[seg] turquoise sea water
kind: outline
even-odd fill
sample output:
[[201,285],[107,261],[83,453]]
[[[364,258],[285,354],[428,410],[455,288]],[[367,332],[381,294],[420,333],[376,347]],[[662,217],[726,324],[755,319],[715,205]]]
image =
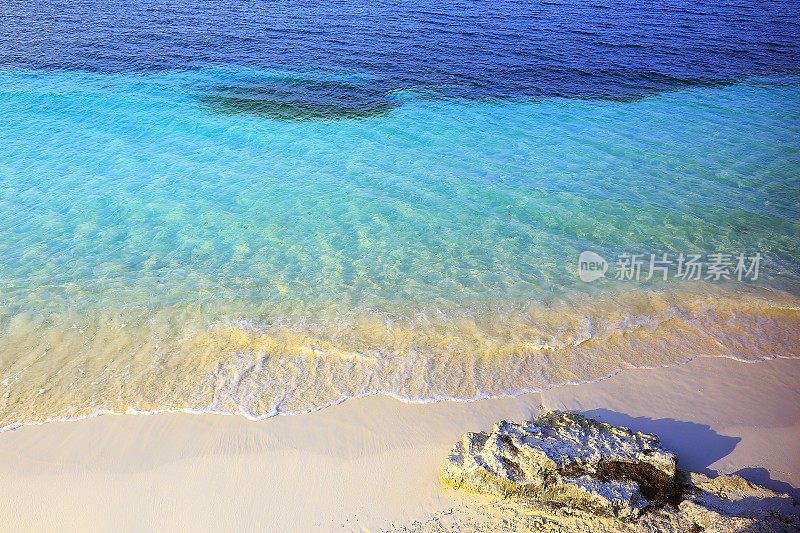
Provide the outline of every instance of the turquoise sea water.
[[0,78],[2,114],[2,277],[9,301],[24,308],[24,300],[35,299],[37,307],[63,305],[70,283],[107,301],[163,304],[184,302],[188,290],[196,300],[241,299],[272,303],[378,305],[550,294],[582,285],[574,274],[574,258],[584,248],[607,252],[756,252],[770,254],[763,277],[788,290],[797,286],[800,148],[800,83],[797,78],[747,81],[733,86],[675,92],[629,103],[565,100],[480,102],[426,99],[411,93],[392,94],[400,106],[389,114],[367,120],[285,121],[219,113],[203,106],[198,97],[222,80],[278,74],[220,69],[147,75],[96,75],[80,73],[2,72]]
[[[623,367],[671,364],[700,354],[747,358],[797,356],[800,236],[800,77],[749,78],[737,83],[679,90],[626,101],[549,98],[458,99],[409,90],[372,91],[377,82],[365,73],[330,69],[298,72],[235,67],[141,73],[0,70],[0,397],[0,425],[109,411],[178,409],[238,412],[258,416],[316,408],[353,396],[383,391],[406,399],[467,398],[597,378]],[[590,249],[612,261],[619,253],[762,253],[760,275],[757,281],[614,281],[612,273],[591,285],[577,278],[577,256]],[[244,87],[244,99],[254,99],[252,87],[302,82],[358,90],[328,104],[366,98],[363,115],[329,119],[280,115],[273,104],[221,101],[213,97]]]

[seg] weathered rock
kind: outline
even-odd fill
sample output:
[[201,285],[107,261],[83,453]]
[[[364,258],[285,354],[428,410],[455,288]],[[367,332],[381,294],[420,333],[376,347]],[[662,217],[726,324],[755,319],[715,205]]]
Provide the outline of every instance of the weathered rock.
[[679,513],[684,517],[689,519],[704,530],[713,531],[800,531],[800,508],[791,496],[775,492],[769,489],[752,484],[740,476],[734,475],[721,475],[715,478],[696,473],[687,473],[690,489],[687,493],[687,499],[679,504]]
[[657,437],[606,424],[570,412],[550,412],[523,424],[499,422],[490,433],[467,433],[456,445],[440,470],[443,480],[456,487],[502,497],[501,501],[453,510],[401,529],[405,531],[433,532],[457,530],[487,531],[508,530],[609,533],[748,532],[777,532],[800,531],[800,508],[792,497],[757,486],[736,475],[722,475],[715,478],[676,470],[676,455],[661,447]]
[[436,513],[423,520],[386,530],[405,533],[449,533],[460,531],[492,533],[498,531],[521,531],[557,533],[763,533],[787,533],[800,531],[800,508],[789,496],[756,486],[735,475],[726,475],[711,479],[699,474],[690,474],[687,498],[676,508],[670,505],[650,509],[635,521],[624,521],[587,512],[562,509],[557,510],[542,506],[521,506],[519,500],[512,498],[495,501],[480,500],[461,504],[444,512]]
[[636,518],[647,508],[667,503],[678,505],[683,487],[676,477],[677,460],[674,454],[661,447],[657,436],[632,431],[593,420],[578,414],[566,412],[549,412],[521,425],[504,421],[496,425],[490,433],[466,433],[456,445],[442,467],[442,479],[453,486],[476,492],[518,498],[521,502],[576,510],[628,520]]

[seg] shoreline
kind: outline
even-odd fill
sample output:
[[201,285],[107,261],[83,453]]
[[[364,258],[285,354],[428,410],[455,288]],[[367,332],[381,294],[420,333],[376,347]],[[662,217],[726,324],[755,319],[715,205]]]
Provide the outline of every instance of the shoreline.
[[24,421],[0,427],[0,436],[4,433],[25,427],[36,427],[55,423],[76,422],[106,416],[145,416],[182,414],[207,416],[212,415],[241,417],[251,422],[258,422],[284,416],[298,416],[316,413],[352,401],[375,397],[380,397],[398,401],[403,404],[416,405],[443,403],[470,403],[488,400],[505,400],[533,394],[540,394],[563,387],[577,387],[599,383],[612,378],[623,372],[630,371],[656,371],[690,364],[699,359],[726,359],[739,363],[753,365],[775,360],[800,360],[800,356],[772,355],[754,359],[741,358],[731,355],[696,355],[685,359],[655,366],[641,365],[634,365],[614,370],[605,375],[585,380],[567,381],[539,387],[533,387],[499,393],[485,392],[473,397],[450,397],[446,396],[427,398],[406,398],[392,392],[376,391],[341,398],[327,404],[301,411],[280,411],[258,416],[254,416],[244,411],[216,411],[210,408],[169,408],[149,410],[141,410],[130,408],[125,411],[116,411],[105,409],[72,417],[58,417],[50,419]]
[[438,468],[455,441],[466,431],[488,430],[500,419],[521,421],[548,409],[573,409],[603,421],[657,434],[665,447],[678,453],[680,467],[709,474],[735,472],[754,482],[800,498],[800,389],[800,360],[779,358],[753,364],[718,358],[699,358],[678,366],[653,369],[626,369],[604,380],[578,385],[567,385],[519,396],[463,402],[405,403],[383,395],[355,399],[311,413],[252,421],[243,417],[163,413],[147,416],[101,416],[67,423],[25,426],[0,434],[0,483],[16,488],[0,505],[0,517],[13,531],[61,525],[74,530],[90,525],[103,530],[136,523],[149,529],[273,526],[305,530],[314,529],[387,530],[458,507],[469,506],[472,498],[440,486]]
[[[715,299],[716,292],[690,297],[692,305],[670,301],[677,294],[644,291],[613,312],[614,316],[563,323],[563,312],[546,309],[508,319],[498,331],[473,320],[445,322],[459,331],[430,329],[409,335],[410,325],[400,328],[382,318],[353,329],[346,342],[284,327],[274,329],[236,321],[179,335],[187,327],[181,319],[156,335],[149,320],[123,321],[122,325],[85,331],[69,321],[41,329],[33,319],[14,321],[0,342],[8,377],[1,385],[0,433],[26,425],[82,419],[103,414],[141,414],[173,412],[235,414],[259,420],[282,414],[304,414],[337,405],[345,401],[380,394],[410,403],[478,401],[546,391],[550,388],[593,383],[629,369],[655,369],[685,364],[696,357],[720,357],[756,362],[783,357],[800,357],[792,347],[800,345],[800,317],[793,297],[783,293],[780,299],[746,301],[751,310],[744,314],[735,298]],[[371,331],[368,342],[359,337]],[[47,357],[37,355],[52,348]]]

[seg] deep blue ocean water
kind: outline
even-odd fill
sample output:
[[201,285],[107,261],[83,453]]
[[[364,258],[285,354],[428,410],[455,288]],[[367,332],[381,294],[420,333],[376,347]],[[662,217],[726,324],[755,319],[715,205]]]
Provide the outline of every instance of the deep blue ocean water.
[[[481,397],[603,377],[624,367],[674,364],[699,355],[758,359],[796,356],[800,326],[800,86],[797,2],[772,3],[482,2],[448,4],[364,2],[126,2],[5,2],[0,7],[0,426],[111,411],[207,410],[260,416],[318,408],[354,396],[380,392],[411,400]],[[663,279],[614,280],[614,259],[625,253],[669,255],[673,270]],[[730,278],[687,280],[675,276],[677,254],[731,254]],[[605,278],[589,283],[578,278],[578,255],[588,249],[610,261]],[[738,254],[762,257],[758,279],[738,279],[733,268]]]
[[65,69],[96,72],[138,72],[203,68],[211,66],[234,65],[273,70],[337,69],[371,76],[389,90],[429,91],[448,97],[483,98],[506,97],[576,97],[630,99],[677,88],[736,81],[748,77],[796,73],[800,65],[800,23],[798,2],[690,1],[670,0],[654,4],[631,1],[499,1],[443,2],[338,1],[326,2],[249,1],[115,2],[25,1],[5,0],[0,10],[0,66],[12,69]]

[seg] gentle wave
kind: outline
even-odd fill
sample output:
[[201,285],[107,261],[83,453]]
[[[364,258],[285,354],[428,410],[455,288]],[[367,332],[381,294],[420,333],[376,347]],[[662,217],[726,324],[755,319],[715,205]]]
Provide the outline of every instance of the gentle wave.
[[728,357],[746,361],[800,356],[800,314],[796,296],[774,292],[731,290],[712,286],[690,291],[640,290],[599,298],[576,295],[551,302],[486,303],[472,312],[421,308],[385,313],[368,311],[325,317],[247,319],[194,308],[103,310],[80,316],[16,316],[0,334],[3,368],[0,374],[0,427],[7,430],[25,424],[74,419],[106,413],[207,412],[244,415],[252,419],[317,410],[353,398],[382,393],[407,402],[462,401],[501,396],[602,379],[628,367],[653,368],[683,363],[695,357]]

